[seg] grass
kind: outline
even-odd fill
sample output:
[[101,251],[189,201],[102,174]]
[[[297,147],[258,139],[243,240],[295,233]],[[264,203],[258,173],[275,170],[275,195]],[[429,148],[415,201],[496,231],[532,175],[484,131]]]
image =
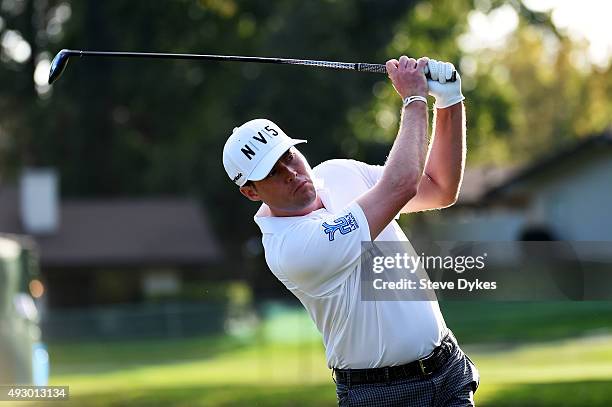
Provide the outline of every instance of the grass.
[[[296,341],[294,336],[279,329],[279,318],[267,324],[256,336],[243,340],[225,337],[103,343],[63,343],[50,345],[52,360],[52,385],[70,385],[71,401],[55,402],[54,406],[223,406],[336,406],[334,386],[325,363],[324,350],[319,340]],[[443,305],[448,325],[453,327],[465,349],[479,367],[482,381],[475,398],[479,406],[612,406],[612,332],[604,333],[601,327],[611,327],[612,304],[598,303],[532,304],[489,304],[485,306],[465,303]],[[303,333],[309,338],[306,316],[302,314],[289,318],[285,314],[285,331]]]
[[612,302],[490,302],[448,301],[440,304],[445,319],[456,335],[463,343],[510,342],[527,342],[550,341],[551,339],[568,338],[612,329]]

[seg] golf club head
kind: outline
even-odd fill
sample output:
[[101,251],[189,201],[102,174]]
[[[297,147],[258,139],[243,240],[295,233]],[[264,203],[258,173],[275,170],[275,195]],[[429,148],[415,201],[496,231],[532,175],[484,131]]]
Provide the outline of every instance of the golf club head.
[[55,82],[61,75],[65,69],[67,65],[69,57],[74,53],[66,49],[62,49],[54,58],[51,63],[50,73],[49,74],[48,83],[51,84]]

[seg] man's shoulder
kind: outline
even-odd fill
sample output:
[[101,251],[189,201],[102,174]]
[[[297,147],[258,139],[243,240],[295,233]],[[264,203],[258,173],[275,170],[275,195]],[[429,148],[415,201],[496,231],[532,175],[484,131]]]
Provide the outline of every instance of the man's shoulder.
[[313,171],[321,170],[325,170],[331,168],[354,168],[365,164],[359,161],[352,159],[331,159],[322,162],[313,168]]
[[322,162],[313,169],[314,176],[325,181],[327,186],[339,183],[342,185],[352,188],[364,183],[370,189],[378,180],[382,174],[383,166],[370,165],[363,162],[351,159],[335,159]]
[[353,159],[332,159],[323,162],[313,168],[313,172],[316,176],[325,178],[326,177],[330,177],[337,176],[341,174],[353,173],[355,175],[361,175],[367,164]]

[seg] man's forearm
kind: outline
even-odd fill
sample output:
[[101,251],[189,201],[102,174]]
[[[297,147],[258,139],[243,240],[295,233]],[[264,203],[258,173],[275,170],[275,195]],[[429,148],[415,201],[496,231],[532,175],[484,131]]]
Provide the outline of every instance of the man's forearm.
[[428,119],[427,105],[419,101],[415,101],[402,109],[402,114],[399,132],[392,147],[384,169],[383,177],[396,185],[412,185],[416,189],[423,173],[427,151],[427,141]]
[[465,113],[463,103],[458,103],[450,107],[436,110],[431,147],[425,168],[425,172],[440,189],[441,193],[450,199],[455,199],[458,195],[464,167],[465,163],[466,149],[466,136]]

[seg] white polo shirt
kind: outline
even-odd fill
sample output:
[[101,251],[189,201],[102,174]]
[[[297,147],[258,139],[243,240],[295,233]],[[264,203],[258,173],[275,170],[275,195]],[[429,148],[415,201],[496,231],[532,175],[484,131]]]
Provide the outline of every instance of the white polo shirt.
[[[381,176],[383,168],[352,160],[329,160],[313,168],[314,178],[324,185],[316,189],[325,207],[304,216],[292,217],[263,216],[267,208],[263,204],[254,219],[263,233],[262,239],[268,266],[278,279],[301,301],[323,336],[328,368],[372,368],[405,364],[425,356],[441,343],[447,329],[439,308],[437,301],[361,301],[361,241],[371,241],[368,224],[362,209],[354,200],[373,187]],[[379,235],[375,241],[405,241],[409,245],[408,240],[396,221],[392,221]]]

